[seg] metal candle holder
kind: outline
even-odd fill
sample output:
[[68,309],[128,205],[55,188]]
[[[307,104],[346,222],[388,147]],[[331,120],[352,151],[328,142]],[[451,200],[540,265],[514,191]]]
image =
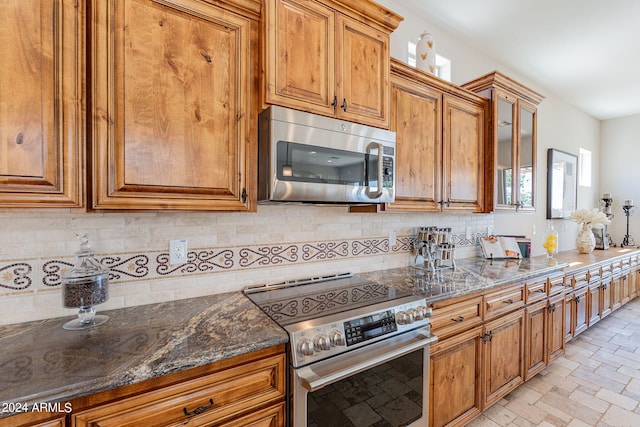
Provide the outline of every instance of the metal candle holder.
[[633,205],[631,201],[627,200],[622,207],[625,213],[626,219],[626,234],[623,239],[621,247],[628,246],[635,246],[636,244],[634,240],[630,235],[629,230],[629,219],[632,214],[635,210],[635,206]]
[[614,217],[612,210],[613,198],[607,196],[600,199],[601,201],[601,205],[603,205],[603,211],[609,220],[610,219]]
[[[604,193],[602,198],[600,199],[600,203],[602,207],[603,212],[610,221],[614,216],[612,212],[613,199],[610,193]],[[601,249],[606,249],[613,244],[611,236],[607,231],[607,227],[606,224],[603,228],[603,243]]]

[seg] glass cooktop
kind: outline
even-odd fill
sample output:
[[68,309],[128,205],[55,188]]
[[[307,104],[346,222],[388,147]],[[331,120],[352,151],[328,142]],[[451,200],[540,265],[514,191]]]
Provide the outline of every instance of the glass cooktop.
[[400,289],[353,276],[348,273],[346,274],[294,281],[248,288],[244,291],[247,297],[257,305],[277,323],[284,326],[303,321],[359,308],[411,295],[416,293],[408,289]]

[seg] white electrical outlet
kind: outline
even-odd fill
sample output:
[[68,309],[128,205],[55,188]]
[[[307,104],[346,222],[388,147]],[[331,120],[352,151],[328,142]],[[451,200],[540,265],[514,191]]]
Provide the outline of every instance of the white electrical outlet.
[[187,239],[182,239],[180,240],[170,240],[169,245],[169,264],[172,265],[182,264],[186,263],[187,259]]
[[391,248],[395,246],[397,242],[397,232],[394,230],[389,230],[389,247]]

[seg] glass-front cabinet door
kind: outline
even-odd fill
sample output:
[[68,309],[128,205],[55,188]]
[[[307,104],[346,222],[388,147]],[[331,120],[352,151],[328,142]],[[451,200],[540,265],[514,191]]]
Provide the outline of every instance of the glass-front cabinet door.
[[491,142],[493,153],[493,163],[487,167],[488,176],[493,176],[494,186],[488,188],[494,192],[485,195],[486,211],[534,211],[536,204],[536,130],[537,107],[544,98],[544,96],[503,74],[495,71],[461,86],[491,100]]
[[517,209],[522,210],[535,210],[535,188],[536,176],[535,172],[536,156],[536,108],[524,102],[519,101],[519,142],[518,159],[517,163],[519,168],[518,180],[517,184],[518,198],[516,202]]
[[516,181],[514,173],[516,163],[515,137],[514,133],[516,113],[516,103],[505,96],[498,95],[497,120],[497,137],[495,155],[496,155],[495,182],[495,204],[497,208],[513,208],[517,194],[514,192]]
[[496,147],[495,152],[495,173],[494,208],[500,210],[535,210],[535,189],[536,139],[535,131],[536,127],[536,108],[532,105],[525,102],[509,94],[497,91],[497,115],[496,130],[494,135]]

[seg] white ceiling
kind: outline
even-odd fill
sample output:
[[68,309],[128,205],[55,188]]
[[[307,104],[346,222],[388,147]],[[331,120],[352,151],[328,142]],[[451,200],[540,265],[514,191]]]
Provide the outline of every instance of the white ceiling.
[[402,5],[414,11],[468,45],[556,93],[562,99],[599,119],[608,119],[640,113],[640,0],[401,0]]

